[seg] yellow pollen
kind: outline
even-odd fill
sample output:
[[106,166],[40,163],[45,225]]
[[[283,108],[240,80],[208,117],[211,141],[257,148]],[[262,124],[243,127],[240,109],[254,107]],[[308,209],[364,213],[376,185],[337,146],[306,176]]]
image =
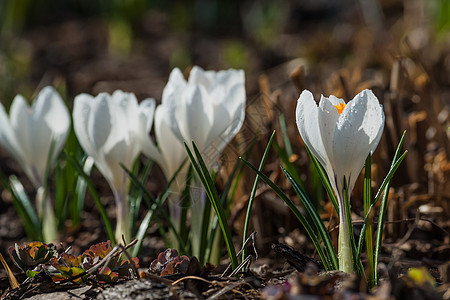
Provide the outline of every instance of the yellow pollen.
[[335,105],[335,106],[338,111],[339,115],[341,114],[344,109],[346,105],[345,103],[338,103],[338,105]]

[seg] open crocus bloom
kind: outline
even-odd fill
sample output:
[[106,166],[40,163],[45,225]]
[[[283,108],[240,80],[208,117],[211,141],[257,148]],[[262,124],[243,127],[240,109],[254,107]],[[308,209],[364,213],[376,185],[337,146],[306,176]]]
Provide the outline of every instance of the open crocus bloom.
[[189,146],[193,140],[204,155],[209,167],[212,167],[219,155],[226,145],[237,133],[241,127],[245,117],[245,79],[243,70],[205,71],[194,65],[187,82],[177,67],[171,73],[168,82],[162,94],[162,102],[155,112],[155,134],[158,145],[158,149],[149,138],[144,145],[144,153],[159,163],[169,181],[175,172],[186,157],[186,153],[183,144],[186,140]]
[[304,90],[299,97],[296,112],[297,125],[301,136],[306,145],[321,164],[325,170],[338,199],[340,208],[339,263],[341,271],[351,272],[353,268],[351,254],[349,259],[346,247],[350,247],[350,243],[342,240],[350,238],[344,232],[341,236],[341,230],[345,230],[348,225],[345,218],[344,195],[344,177],[348,187],[349,196],[359,174],[369,153],[373,153],[378,144],[382,134],[385,120],[383,109],[375,95],[369,90],[362,91],[346,104],[345,101],[334,96],[326,97],[322,96],[318,107],[311,92]]
[[139,105],[134,94],[118,90],[111,95],[102,92],[96,97],[86,94],[81,94],[75,97],[73,113],[74,129],[79,142],[86,153],[93,158],[98,169],[107,180],[114,194],[117,211],[116,241],[120,241],[123,234],[126,240],[130,242],[131,234],[129,215],[129,206],[127,194],[129,182],[129,177],[120,164],[124,165],[127,169],[131,169],[132,165],[141,151],[144,140],[148,139],[147,135],[152,125],[155,103],[153,99],[147,99]]
[[[48,86],[41,90],[37,98],[30,108],[22,95],[17,95],[13,101],[10,110],[10,116],[9,119],[2,104],[0,102],[0,142],[5,149],[18,161],[37,190],[45,184],[45,174],[48,163],[51,168],[64,145],[70,129],[70,116],[67,108],[57,91],[52,87]],[[49,154],[53,144],[53,153]]]
[[[150,138],[144,146],[143,152],[148,156],[158,162],[165,174],[169,181],[186,157],[183,141],[190,146],[193,140],[201,152],[207,166],[211,169],[216,163],[219,156],[229,141],[237,134],[243,123],[245,116],[245,100],[246,102],[244,72],[240,70],[206,71],[194,65],[186,82],[180,70],[176,68],[171,72],[168,82],[163,91],[161,104],[155,112],[155,131],[158,147],[154,146]],[[194,199],[191,209],[191,221],[201,223],[201,217],[203,213],[202,199]],[[182,171],[172,186],[172,190],[179,193],[184,186],[186,172]],[[201,229],[192,228],[193,234]],[[172,207],[171,212],[176,214],[176,208]],[[193,227],[197,226],[193,223]]]
[[172,71],[162,96],[162,105],[168,108],[169,114],[169,124],[173,133],[181,142],[186,141],[190,146],[192,139],[204,156],[210,168],[229,141],[237,134],[243,123],[245,116],[245,80],[243,70],[205,71],[199,67],[194,66],[191,71],[187,82],[178,67]]

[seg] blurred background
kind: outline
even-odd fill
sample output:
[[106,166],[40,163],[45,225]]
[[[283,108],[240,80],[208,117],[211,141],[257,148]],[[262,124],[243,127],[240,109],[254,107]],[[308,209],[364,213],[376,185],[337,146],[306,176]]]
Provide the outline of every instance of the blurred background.
[[[294,199],[294,194],[280,170],[282,153],[296,167],[299,177],[332,229],[337,223],[328,200],[311,168],[309,160],[297,130],[294,113],[298,95],[306,87],[317,96],[333,94],[348,100],[365,88],[371,88],[379,98],[385,109],[386,119],[385,133],[373,159],[373,185],[375,192],[388,170],[402,131],[407,130],[405,146],[410,152],[394,179],[387,224],[385,250],[389,252],[414,224],[413,233],[402,247],[405,255],[412,258],[446,259],[450,256],[449,236],[450,162],[450,0],[287,0],[283,1],[229,0],[154,1],[136,0],[89,1],[75,0],[1,0],[0,5],[0,100],[8,108],[15,95],[20,93],[29,99],[46,85],[55,85],[71,107],[74,96],[82,92],[94,94],[120,89],[137,94],[139,101],[151,96],[160,101],[162,92],[171,70],[176,66],[187,74],[193,65],[215,70],[235,68],[245,69],[247,89],[247,118],[242,131],[228,148],[223,161],[234,161],[244,153],[253,137],[257,134],[257,142],[250,159],[254,164],[258,164],[272,129],[278,129],[277,144],[281,150],[272,153],[264,171]],[[263,254],[269,252],[268,242],[282,240],[299,249],[314,251],[304,234],[293,216],[270,189],[261,184],[254,209],[253,227],[258,233],[257,243]],[[232,205],[231,220],[237,237],[242,229],[242,220],[255,174],[246,169]],[[6,224],[15,216],[7,197],[3,193],[1,203],[6,213],[0,216],[0,238],[3,245],[25,238],[23,232]],[[351,197],[356,219],[362,219],[362,185]],[[154,174],[148,188],[156,194],[163,189],[161,172]],[[6,174],[17,170],[2,149],[0,166]],[[229,171],[225,163],[218,177],[218,186],[226,180]],[[96,237],[101,240],[102,232]]]

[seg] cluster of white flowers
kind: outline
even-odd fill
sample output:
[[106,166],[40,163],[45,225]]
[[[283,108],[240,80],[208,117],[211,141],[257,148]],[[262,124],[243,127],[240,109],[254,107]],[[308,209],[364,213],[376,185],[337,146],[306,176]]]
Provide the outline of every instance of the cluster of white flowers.
[[[158,163],[168,180],[172,178],[187,156],[183,142],[195,142],[200,151],[215,150],[205,158],[209,169],[215,164],[220,153],[241,128],[245,117],[245,79],[243,70],[206,71],[194,66],[187,81],[179,69],[174,69],[163,92],[161,104],[157,108],[154,99],[148,99],[138,102],[134,94],[116,91],[111,95],[102,92],[95,97],[83,93],[74,98],[73,123],[78,141],[87,154],[92,157],[98,169],[108,181],[116,200],[117,214],[116,240],[121,240],[122,234],[128,242],[131,238],[127,192],[130,179],[121,164],[130,170],[139,153],[143,153]],[[303,140],[325,170],[339,202],[340,218],[339,251],[340,269],[349,272],[352,268],[345,214],[344,190],[351,192],[367,156],[375,150],[382,135],[384,124],[384,112],[375,95],[369,90],[364,90],[347,103],[333,96],[322,97],[318,106],[310,91],[305,90],[300,94],[296,111],[297,126]],[[0,103],[0,143],[19,163],[37,189],[45,185],[47,172],[53,164],[64,145],[70,129],[70,115],[62,99],[52,87],[46,87],[40,93],[30,109],[23,97],[19,95],[14,99],[8,116]],[[174,192],[180,193],[184,187],[186,171],[185,169],[171,187]],[[149,137],[153,125],[155,142]]]
[[[193,67],[187,82],[179,69],[173,69],[162,96],[162,103],[156,108],[155,99],[146,99],[139,104],[134,94],[116,91],[111,95],[102,92],[95,97],[83,93],[74,98],[73,125],[78,141],[86,153],[93,158],[96,166],[109,183],[116,201],[117,216],[116,239],[120,241],[123,234],[127,241],[131,238],[129,219],[129,206],[127,194],[130,179],[120,164],[130,169],[141,151],[159,164],[168,180],[173,176],[187,156],[183,143],[194,140],[201,151],[205,151],[210,147],[216,148],[216,156],[207,160],[210,167],[229,141],[236,135],[243,123],[245,115],[245,79],[243,70],[205,71],[198,67]],[[70,129],[70,116],[64,103],[57,91],[51,87],[45,87],[30,108],[22,96],[17,96],[12,103],[9,119],[4,108],[0,103],[0,143],[20,164],[36,188],[42,187],[46,182],[45,174],[48,166],[52,166],[64,145]],[[171,187],[179,191],[183,188],[184,179],[181,178]],[[156,145],[150,138],[151,126],[155,126]]]

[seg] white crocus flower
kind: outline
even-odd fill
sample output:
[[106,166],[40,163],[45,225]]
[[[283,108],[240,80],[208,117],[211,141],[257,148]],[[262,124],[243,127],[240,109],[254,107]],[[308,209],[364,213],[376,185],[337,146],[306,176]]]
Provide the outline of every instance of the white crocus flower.
[[[63,147],[67,138],[70,128],[70,115],[66,106],[57,91],[53,88],[49,86],[41,90],[37,98],[30,107],[21,95],[17,95],[13,101],[10,110],[10,116],[9,119],[2,104],[0,102],[0,142],[5,149],[18,161],[28,177],[32,182],[36,189],[43,186],[46,180],[45,175],[48,163],[52,166]],[[53,154],[49,155],[53,143]],[[46,161],[50,156],[50,162]]]
[[345,216],[344,195],[344,180],[348,187],[348,194],[350,195],[360,172],[368,155],[373,153],[379,143],[383,130],[385,118],[382,107],[374,94],[369,90],[362,91],[346,104],[345,101],[334,96],[326,97],[322,96],[318,107],[311,92],[304,90],[299,97],[296,112],[296,117],[298,129],[304,142],[326,171],[331,185],[334,190],[339,202],[340,225],[339,238],[339,266],[340,270],[351,273],[353,269],[353,265],[347,221]]
[[44,187],[46,183],[47,170],[51,170],[66,141],[70,128],[70,115],[66,106],[57,91],[51,86],[43,88],[30,107],[21,95],[16,96],[11,105],[9,119],[2,104],[0,102],[0,143],[19,163],[37,191],[36,198],[36,205],[39,218],[42,220],[44,240],[48,242],[54,242],[57,238],[56,220],[51,202],[48,195],[44,198]]
[[237,134],[243,123],[245,116],[245,104],[246,100],[244,70],[205,71],[199,67],[193,66],[188,81],[185,80],[180,70],[176,68],[172,71],[162,96],[162,104],[169,109],[169,123],[174,134],[181,141],[186,141],[190,146],[192,139],[203,153],[210,169],[229,141]]
[[[193,140],[201,153],[209,169],[215,165],[220,154],[231,139],[235,136],[242,126],[245,116],[245,80],[243,70],[206,71],[194,65],[186,82],[180,70],[176,67],[170,74],[168,82],[163,91],[161,104],[155,113],[155,135],[157,140],[158,148],[150,141],[144,147],[144,153],[159,163],[169,181],[175,172],[186,157],[186,153],[183,145],[185,141],[190,147]],[[191,216],[192,234],[195,241],[200,235],[201,226],[204,204],[204,196],[191,202]],[[182,171],[173,186],[178,194],[184,186],[186,172]],[[199,243],[193,241],[194,255],[199,251],[197,247]],[[177,209],[172,207],[171,212],[176,213]]]
[[147,132],[151,129],[155,104],[153,99],[144,100],[139,106],[134,94],[117,90],[111,95],[102,92],[96,97],[86,94],[81,94],[75,97],[73,113],[74,129],[79,142],[86,153],[94,159],[96,166],[109,183],[115,197],[117,217],[116,233],[116,241],[122,241],[122,234],[127,242],[131,240],[131,233],[128,196],[129,176],[120,164],[130,169],[141,151],[142,145],[147,138]]

